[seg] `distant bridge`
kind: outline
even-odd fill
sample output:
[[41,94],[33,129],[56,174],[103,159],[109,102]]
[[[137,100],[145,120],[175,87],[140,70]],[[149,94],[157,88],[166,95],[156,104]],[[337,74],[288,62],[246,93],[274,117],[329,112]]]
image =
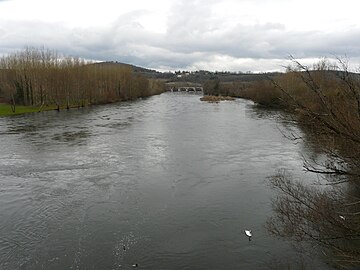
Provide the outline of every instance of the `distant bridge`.
[[201,86],[174,86],[169,90],[172,92],[201,92],[203,91],[203,87]]
[[168,82],[166,83],[166,87],[167,91],[176,92],[203,92],[203,86],[201,83],[189,82],[185,82],[181,81],[183,82]]

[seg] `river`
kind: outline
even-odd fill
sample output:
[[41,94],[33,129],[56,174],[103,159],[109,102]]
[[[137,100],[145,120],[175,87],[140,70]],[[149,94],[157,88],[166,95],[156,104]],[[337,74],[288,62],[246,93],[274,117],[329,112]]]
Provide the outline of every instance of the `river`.
[[[138,264],[138,269],[272,269],[271,265],[279,259],[287,261],[297,261],[302,255],[293,250],[289,242],[269,236],[264,225],[271,212],[271,199],[275,196],[266,179],[280,168],[286,168],[296,175],[302,176],[302,153],[310,150],[303,143],[295,144],[284,137],[280,130],[287,127],[278,117],[280,113],[260,110],[251,101],[239,100],[214,104],[201,102],[198,95],[179,93],[166,93],[142,100],[57,112],[48,112],[0,118],[0,270],[25,269],[133,269],[132,264]],[[304,256],[305,262],[327,270],[318,260]],[[244,234],[244,229],[251,229],[254,234],[250,242]]]

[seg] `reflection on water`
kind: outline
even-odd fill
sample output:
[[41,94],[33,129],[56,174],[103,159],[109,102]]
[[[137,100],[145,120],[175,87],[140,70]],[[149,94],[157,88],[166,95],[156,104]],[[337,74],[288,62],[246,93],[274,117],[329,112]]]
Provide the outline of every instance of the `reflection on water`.
[[56,134],[53,136],[53,140],[59,141],[60,142],[64,142],[68,143],[73,142],[75,145],[80,144],[84,141],[86,140],[86,138],[91,134],[87,131],[83,130],[79,131],[67,131]]
[[[278,113],[261,111],[253,106],[251,102],[242,100],[217,104],[202,103],[196,95],[168,93],[140,101],[59,112],[50,112],[0,119],[0,269],[131,269],[131,264],[138,263],[140,269],[268,269],[273,258],[298,258],[298,254],[290,248],[289,244],[270,237],[264,229],[264,224],[271,211],[270,201],[273,195],[266,182],[266,177],[272,174],[279,168],[287,168],[295,174],[302,174],[301,145],[296,145],[284,138],[278,128],[282,123],[277,120]],[[252,229],[254,235],[250,243],[243,233],[243,229]],[[321,263],[305,258],[306,262],[321,269]]]

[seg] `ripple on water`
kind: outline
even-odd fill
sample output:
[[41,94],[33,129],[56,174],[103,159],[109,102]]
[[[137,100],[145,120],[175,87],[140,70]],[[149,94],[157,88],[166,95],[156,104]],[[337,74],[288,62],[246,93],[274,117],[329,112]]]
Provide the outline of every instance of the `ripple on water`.
[[[270,116],[254,107],[251,102],[238,100],[232,103],[209,104],[200,102],[199,96],[168,93],[139,101],[82,109],[21,116],[9,119],[0,118],[0,131],[3,135],[0,143],[0,268],[5,270],[20,269],[131,269],[131,264],[138,263],[141,269],[264,269],[267,260],[274,256],[297,257],[288,244],[268,236],[263,226],[271,211],[270,204],[273,193],[265,182],[266,178],[274,173],[278,167],[286,167],[301,176],[301,145],[294,145],[285,139],[276,126],[283,124],[276,119],[277,112]],[[254,231],[253,240],[249,242],[242,231],[249,228]]]

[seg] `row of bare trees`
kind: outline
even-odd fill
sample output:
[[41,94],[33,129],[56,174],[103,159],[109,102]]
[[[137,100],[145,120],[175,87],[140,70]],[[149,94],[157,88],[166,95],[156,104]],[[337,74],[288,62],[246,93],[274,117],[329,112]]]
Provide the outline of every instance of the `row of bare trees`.
[[52,50],[32,48],[27,48],[22,51],[0,58],[0,93],[6,100],[14,105],[18,104],[35,106],[54,105],[58,107],[83,106],[89,104],[105,103],[123,100],[129,100],[140,97],[148,96],[163,91],[163,88],[159,82],[155,81],[151,81],[143,76],[134,74],[129,66],[115,64],[111,65],[92,63],[87,62],[78,58],[70,57],[65,57]]

